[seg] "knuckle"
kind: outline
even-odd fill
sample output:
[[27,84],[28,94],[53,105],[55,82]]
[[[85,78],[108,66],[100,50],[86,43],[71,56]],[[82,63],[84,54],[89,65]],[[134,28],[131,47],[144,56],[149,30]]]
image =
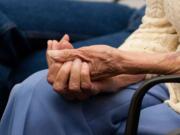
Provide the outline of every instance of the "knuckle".
[[60,68],[61,64],[59,63],[53,63],[53,66],[55,69]]
[[59,93],[63,93],[64,89],[62,86],[57,83],[54,83],[53,86],[54,91],[58,92]]
[[49,67],[49,71],[52,73],[54,73],[55,70],[56,72],[58,68],[59,70],[60,66],[58,63],[54,63]]
[[47,62],[50,62],[48,63],[53,64],[55,62],[48,54],[47,52],[46,54]]
[[53,77],[50,75],[48,75],[47,80],[51,85],[54,81]]
[[54,76],[49,72],[48,71],[47,80],[49,83],[53,83],[54,81]]

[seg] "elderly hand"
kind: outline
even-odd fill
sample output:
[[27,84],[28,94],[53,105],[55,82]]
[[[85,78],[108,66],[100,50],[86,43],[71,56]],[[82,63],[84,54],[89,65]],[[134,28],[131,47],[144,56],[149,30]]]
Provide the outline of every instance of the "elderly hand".
[[113,57],[120,53],[118,51],[118,50],[112,47],[105,45],[94,45],[92,46],[84,47],[77,49],[67,49],[59,51],[55,50],[50,50],[47,52],[49,56],[57,62],[63,62],[72,61],[78,58],[88,63],[90,67],[90,71],[92,79],[93,80],[95,80],[114,76],[118,74],[119,71],[120,70],[115,68],[117,64],[121,62],[122,61],[118,58]]
[[[91,96],[103,92],[114,92],[121,88],[133,83],[137,82],[143,79],[145,77],[141,75],[121,75],[114,77],[92,82],[90,76],[89,66],[86,62],[82,62],[79,58],[74,61],[70,61],[63,64],[58,62],[56,62],[47,55],[48,62],[49,64],[48,81],[52,84],[55,91],[63,95],[68,99],[72,100],[75,99],[82,100],[86,99]],[[66,48],[73,48],[71,43],[69,43],[69,39],[68,35],[65,35],[61,40],[60,42],[54,41],[49,41],[48,44],[48,50],[60,50]]]
[[[55,40],[48,40],[48,43],[47,41],[48,46],[47,51],[50,50],[57,50],[68,49],[72,49],[73,47],[72,45],[69,41],[70,39],[68,35],[66,33],[59,42]],[[56,76],[59,69],[62,65],[62,63],[58,62],[60,63],[55,63],[55,62],[46,52],[46,56],[49,70],[48,71],[48,79],[49,83],[51,83],[52,84],[54,80],[55,76]]]
[[76,59],[72,62],[70,61],[63,64],[59,71],[53,84],[53,87],[56,92],[59,93],[68,99],[73,100],[75,99],[80,100],[84,100],[93,95],[104,92],[115,92],[121,88],[122,88],[130,84],[135,83],[143,79],[144,79],[144,75],[136,75],[138,76],[132,75],[121,75],[114,77],[101,80],[97,81],[91,81],[90,74],[89,66],[86,62],[82,62],[80,59]]
[[[77,59],[73,62],[71,61],[63,64],[59,62],[55,62],[47,53],[47,60],[49,68],[48,77],[48,82],[53,85],[54,90],[59,93],[63,95],[67,98],[73,100],[71,99],[76,99],[80,100],[85,99],[92,95],[94,95],[100,92],[107,91],[111,91],[116,89],[118,89],[114,87],[113,88],[115,79],[114,78],[108,79],[93,83],[91,83],[91,81],[89,73],[89,68],[88,64]],[[54,50],[69,49],[73,48],[72,44],[69,41],[69,37],[70,36],[66,35],[58,42],[54,40],[53,41],[49,40],[48,43],[48,49],[46,50]],[[80,81],[80,77],[81,75],[81,79]]]

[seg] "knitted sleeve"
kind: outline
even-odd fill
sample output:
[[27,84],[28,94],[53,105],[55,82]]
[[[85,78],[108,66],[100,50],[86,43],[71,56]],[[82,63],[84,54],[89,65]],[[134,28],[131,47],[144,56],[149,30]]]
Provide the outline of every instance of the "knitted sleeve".
[[[177,44],[179,44],[178,35],[174,27],[176,23],[179,25],[179,23],[177,23],[177,20],[178,19],[171,15],[173,15],[173,13],[168,14],[167,12],[170,4],[173,5],[171,4],[171,0],[164,2],[166,0],[146,0],[147,7],[146,8],[146,12],[142,20],[142,23],[136,31],[131,35],[129,37],[119,48],[119,49],[131,51],[155,52],[161,53],[173,51],[180,51],[180,45]],[[167,85],[169,91],[170,97],[170,99],[166,101],[175,111],[180,113],[180,93],[179,88],[180,90],[180,84],[169,83],[165,84]],[[170,23],[171,19],[174,24]],[[166,7],[166,10],[164,10],[164,7]],[[169,6],[168,4],[167,2],[169,2]],[[176,20],[172,20],[172,19],[176,19]]]
[[146,11],[144,16],[142,19],[142,23],[136,31],[131,35],[129,37],[119,48],[119,49],[131,51],[135,51],[154,52],[164,52],[175,51],[177,47],[178,43],[178,36],[176,32],[176,31],[171,24],[167,19],[164,10],[164,0],[146,0]]

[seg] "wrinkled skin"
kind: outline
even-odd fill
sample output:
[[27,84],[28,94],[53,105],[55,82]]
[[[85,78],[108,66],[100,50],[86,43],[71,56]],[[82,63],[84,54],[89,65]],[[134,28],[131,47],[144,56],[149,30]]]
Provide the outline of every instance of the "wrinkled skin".
[[92,80],[96,80],[100,78],[106,78],[112,76],[113,76],[114,73],[118,73],[117,72],[114,68],[114,65],[119,61],[121,60],[117,59],[119,60],[114,59],[114,54],[112,53],[117,53],[117,49],[114,48],[106,45],[94,45],[92,46],[84,47],[77,49],[66,49],[62,51],[48,51],[48,53],[55,61],[59,62],[72,61],[77,58],[81,59],[83,61],[87,62],[90,68]]
[[67,37],[66,42],[62,44],[62,42],[53,41],[54,44],[53,47],[47,50],[47,57],[49,65],[49,69],[48,80],[53,86],[56,91],[66,97],[71,97],[71,99],[85,99],[93,95],[103,92],[115,92],[121,88],[144,79],[144,75],[136,75],[139,74],[160,74],[164,75],[173,74],[180,74],[180,52],[160,53],[156,53],[132,52],[124,51],[116,49],[106,45],[94,45],[80,48],[76,49],[73,49],[72,45]]
[[[55,91],[61,94],[68,99],[72,100],[76,99],[80,100],[84,100],[88,98],[93,95],[95,95],[102,92],[115,92],[121,88],[125,87],[130,84],[135,83],[144,79],[144,75],[120,75],[113,77],[106,78],[94,81],[92,81],[91,74],[96,74],[96,71],[100,68],[108,68],[109,70],[109,67],[102,67],[99,65],[93,65],[93,64],[98,62],[99,61],[107,63],[112,63],[111,58],[112,53],[111,51],[115,49],[105,45],[97,45],[96,47],[92,46],[93,47],[88,48],[91,53],[87,53],[86,52],[86,47],[81,48],[81,53],[80,53],[78,51],[78,54],[79,58],[71,59],[64,63],[60,60],[58,59],[60,56],[58,55],[58,58],[52,59],[49,55],[49,53],[47,53],[47,60],[49,68],[48,77],[48,81],[53,87]],[[48,43],[48,47],[47,52],[51,50],[52,52],[52,50],[59,54],[59,52],[63,50],[71,50],[73,47],[71,43],[68,41],[70,40],[68,35],[65,35],[59,42],[54,40],[53,41],[49,40]],[[107,58],[101,58],[101,54],[105,53],[106,52],[109,57]],[[99,58],[95,57],[94,58],[92,54],[95,52]],[[83,53],[87,54],[87,56],[88,57],[84,57],[80,54]],[[69,56],[68,52],[65,56]],[[105,51],[109,49],[109,52]],[[92,70],[95,73],[91,73]]]

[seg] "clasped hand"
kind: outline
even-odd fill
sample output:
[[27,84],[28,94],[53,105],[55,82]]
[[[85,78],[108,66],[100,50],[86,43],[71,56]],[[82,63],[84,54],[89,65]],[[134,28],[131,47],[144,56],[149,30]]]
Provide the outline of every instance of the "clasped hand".
[[113,61],[112,54],[115,48],[110,47],[105,45],[96,45],[87,47],[83,47],[75,50],[70,42],[70,39],[68,35],[64,35],[64,36],[59,42],[55,40],[48,40],[47,58],[48,66],[49,67],[48,74],[48,82],[53,86],[54,90],[62,95],[66,98],[72,100],[76,99],[83,100],[88,98],[93,95],[95,95],[101,92],[114,92],[121,88],[126,86],[129,84],[142,80],[145,77],[141,75],[136,76],[132,75],[120,75],[113,77],[111,77],[114,71],[112,65]]

